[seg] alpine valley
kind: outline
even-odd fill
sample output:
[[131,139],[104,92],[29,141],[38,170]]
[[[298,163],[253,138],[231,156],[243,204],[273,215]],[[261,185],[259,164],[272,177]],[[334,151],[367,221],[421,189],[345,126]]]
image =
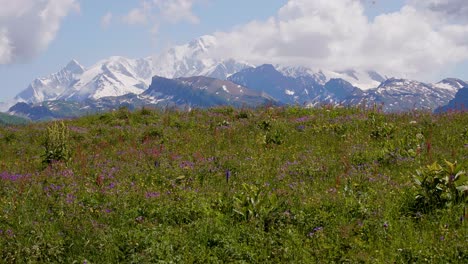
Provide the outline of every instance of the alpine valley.
[[171,107],[187,109],[229,105],[237,107],[254,107],[264,105],[274,105],[295,104],[311,107],[327,104],[351,106],[356,105],[372,106],[376,104],[382,106],[385,112],[398,112],[418,109],[447,111],[457,102],[466,101],[467,83],[459,79],[449,78],[433,84],[398,78],[391,78],[371,70],[364,71],[356,70],[339,71],[326,69],[315,69],[299,66],[262,64],[258,65],[244,61],[239,61],[229,58],[215,59],[209,55],[211,49],[218,44],[214,36],[204,36],[187,44],[174,47],[157,56],[140,59],[130,59],[116,56],[98,62],[90,67],[84,67],[78,61],[73,60],[61,70],[48,76],[36,79],[23,91],[10,101],[0,104],[0,111],[34,120],[43,120],[75,117],[91,113],[118,109],[123,106],[133,109],[147,106],[160,108]]

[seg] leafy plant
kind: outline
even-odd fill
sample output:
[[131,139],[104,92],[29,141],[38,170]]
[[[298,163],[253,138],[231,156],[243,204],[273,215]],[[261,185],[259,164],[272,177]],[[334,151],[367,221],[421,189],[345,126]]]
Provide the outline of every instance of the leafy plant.
[[47,128],[46,133],[45,140],[43,144],[45,151],[43,155],[43,164],[47,165],[53,162],[58,161],[62,161],[66,162],[70,161],[71,157],[71,153],[69,143],[69,130],[67,126],[63,122],[56,122],[52,124]]
[[271,213],[275,211],[278,207],[278,197],[274,194],[270,194],[266,193],[263,189],[257,186],[244,183],[242,186],[242,191],[235,196],[233,200],[233,209],[234,213],[238,215],[242,219],[248,221],[256,219],[264,219]]
[[468,179],[466,173],[457,162],[452,163],[445,160],[445,166],[443,167],[436,162],[421,169],[417,170],[417,174],[414,179],[418,192],[415,198],[417,209],[424,211],[428,211],[432,209],[448,207],[463,202],[468,195]]
[[374,130],[371,133],[371,137],[375,139],[386,138],[393,138],[393,135],[396,129],[396,128],[393,124],[389,123],[383,123],[375,126]]
[[282,132],[280,130],[276,129],[277,130],[267,132],[266,135],[265,139],[265,143],[268,145],[273,144],[277,145],[281,145],[284,141],[284,136]]
[[463,134],[462,132],[461,136],[464,141],[464,144],[468,144],[468,128],[465,128]]

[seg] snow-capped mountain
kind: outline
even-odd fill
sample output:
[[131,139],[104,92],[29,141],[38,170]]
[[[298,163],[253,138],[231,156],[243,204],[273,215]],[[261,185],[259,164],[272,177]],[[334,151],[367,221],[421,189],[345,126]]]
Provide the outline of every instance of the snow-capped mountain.
[[23,91],[16,96],[15,100],[19,102],[33,103],[37,103],[42,102],[48,100],[55,100],[72,85],[75,83],[85,70],[76,60],[71,60],[65,67],[59,71],[48,76],[36,79]]
[[49,101],[34,105],[21,102],[16,104],[10,108],[10,113],[33,120],[45,120],[76,117],[88,113],[116,110],[123,106],[132,109],[144,107],[172,107],[185,109],[194,107],[203,108],[227,105],[239,107],[243,106],[250,107],[254,107],[266,104],[271,105],[276,105],[277,103],[275,99],[263,93],[260,93],[225,80],[221,80],[203,76],[190,77],[170,79],[158,76],[154,76],[150,87],[144,92],[138,95],[130,93],[120,96],[114,96],[104,97],[97,99],[88,99],[81,101],[67,101],[61,100]]
[[138,94],[146,90],[153,75],[152,64],[149,59],[140,59],[136,60],[115,56],[99,62],[87,69],[77,78],[75,82],[59,95],[57,99],[76,101],[81,101],[87,99],[97,99],[110,96],[119,96],[131,93]]
[[258,92],[226,80],[221,80],[204,76],[186,77],[171,79],[155,76],[150,87],[143,93],[139,97],[154,104],[161,104],[161,103],[179,106],[208,107],[221,105],[250,106],[256,106],[270,102],[274,103],[276,101],[273,98],[263,93]]
[[284,75],[293,78],[309,76],[314,78],[317,83],[323,85],[332,79],[341,79],[346,81],[352,85],[361,89],[366,90],[378,87],[378,86],[389,77],[384,76],[374,71],[365,71],[349,70],[343,71],[321,70],[315,70],[307,67],[299,66],[293,66],[275,65],[275,68]]
[[364,103],[371,104],[383,104],[384,111],[393,112],[400,112],[418,109],[425,110],[432,110],[436,108],[447,104],[455,95],[460,88],[464,86],[464,82],[461,80],[450,78],[452,79],[445,79],[435,84],[425,83],[412,80],[393,78],[391,78],[381,83],[379,87],[366,91],[363,96],[349,100],[348,101],[349,104],[360,104]]
[[215,36],[205,35],[187,44],[173,47],[164,52],[159,56],[153,58],[154,74],[166,78],[174,78],[196,76],[206,76],[224,80],[229,76],[251,65],[245,62],[239,62],[232,59],[219,60],[211,58],[210,59],[207,52],[218,44]]
[[108,96],[118,96],[130,93],[141,93],[149,86],[153,73],[151,60],[147,59],[134,60],[121,57],[113,57],[99,62],[88,68],[83,67],[76,60],[72,60],[62,69],[56,73],[36,79],[25,90],[20,93],[12,100],[5,104],[8,108],[19,102],[34,104],[40,103],[46,101],[60,100],[81,101],[88,99],[97,99]]
[[132,59],[116,56],[102,60],[87,68],[80,65],[76,60],[72,60],[68,65],[56,73],[34,80],[28,88],[20,93],[12,100],[0,106],[4,111],[18,102],[35,103],[52,100],[59,100],[82,101],[88,99],[98,99],[110,96],[121,96],[129,93],[140,94],[150,86],[152,77],[156,75],[168,78],[199,76],[207,76],[220,79],[225,79],[229,76],[251,65],[230,59],[218,60],[208,58],[207,53],[208,49],[217,43],[213,36],[204,36],[187,44],[176,46],[164,52],[158,56],[139,59]]
[[252,68],[245,69],[229,77],[228,80],[260,92],[264,92],[271,95],[275,98],[284,103],[293,104],[303,104],[311,106],[318,104],[331,103],[339,103],[347,98],[351,96],[358,96],[362,94],[362,90],[343,79],[329,78],[322,72],[315,72],[304,67],[296,67],[298,68],[275,66],[267,64]]
[[[258,67],[245,69],[227,78],[236,83],[258,91],[262,91],[271,95],[283,103],[294,104],[304,104],[308,106],[314,106],[318,104],[334,104],[355,105],[368,104],[366,105],[383,104],[384,111],[395,112],[419,109],[432,110],[449,102],[460,88],[466,85],[463,81],[452,78],[443,80],[435,85],[412,80],[392,78],[388,79],[375,72],[369,71],[364,72],[350,71],[339,73],[327,71],[316,71],[303,67],[287,67],[268,65],[262,65]],[[366,89],[353,84],[353,80],[358,83],[367,83]],[[329,76],[335,76],[343,78],[333,78]],[[373,88],[369,88],[376,84],[380,84]]]
[[458,90],[455,96],[447,105],[440,107],[435,110],[436,113],[451,111],[468,111],[468,83],[467,85],[466,82],[464,87]]

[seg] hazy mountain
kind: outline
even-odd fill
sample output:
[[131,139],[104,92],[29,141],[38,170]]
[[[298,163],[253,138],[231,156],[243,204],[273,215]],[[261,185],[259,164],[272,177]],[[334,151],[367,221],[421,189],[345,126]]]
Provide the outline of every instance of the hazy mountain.
[[434,111],[437,113],[451,111],[468,111],[468,86],[466,83],[465,86],[457,91],[457,92],[454,98],[448,102],[448,104],[438,108]]
[[359,98],[355,98],[347,103],[354,104],[360,104],[364,103],[371,104],[383,104],[384,111],[391,112],[399,112],[419,109],[420,110],[433,110],[448,103],[455,95],[463,81],[455,79],[446,79],[436,84],[425,83],[412,80],[392,78],[383,82],[380,86],[375,89],[371,89],[365,92],[364,95]]

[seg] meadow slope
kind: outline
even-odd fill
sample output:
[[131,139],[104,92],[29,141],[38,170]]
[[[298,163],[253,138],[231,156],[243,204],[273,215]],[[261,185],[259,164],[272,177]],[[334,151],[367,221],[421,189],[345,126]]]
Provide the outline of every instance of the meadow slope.
[[222,107],[205,110],[180,111],[138,110],[132,113],[125,109],[56,123],[46,122],[0,128],[0,262],[11,263],[43,262],[48,263],[227,263],[343,263],[468,263],[467,191],[463,187],[468,181],[464,173],[468,168],[468,113],[451,113],[439,115],[423,112],[384,114],[375,109],[325,107],[318,109],[305,109],[297,107],[246,109]]

